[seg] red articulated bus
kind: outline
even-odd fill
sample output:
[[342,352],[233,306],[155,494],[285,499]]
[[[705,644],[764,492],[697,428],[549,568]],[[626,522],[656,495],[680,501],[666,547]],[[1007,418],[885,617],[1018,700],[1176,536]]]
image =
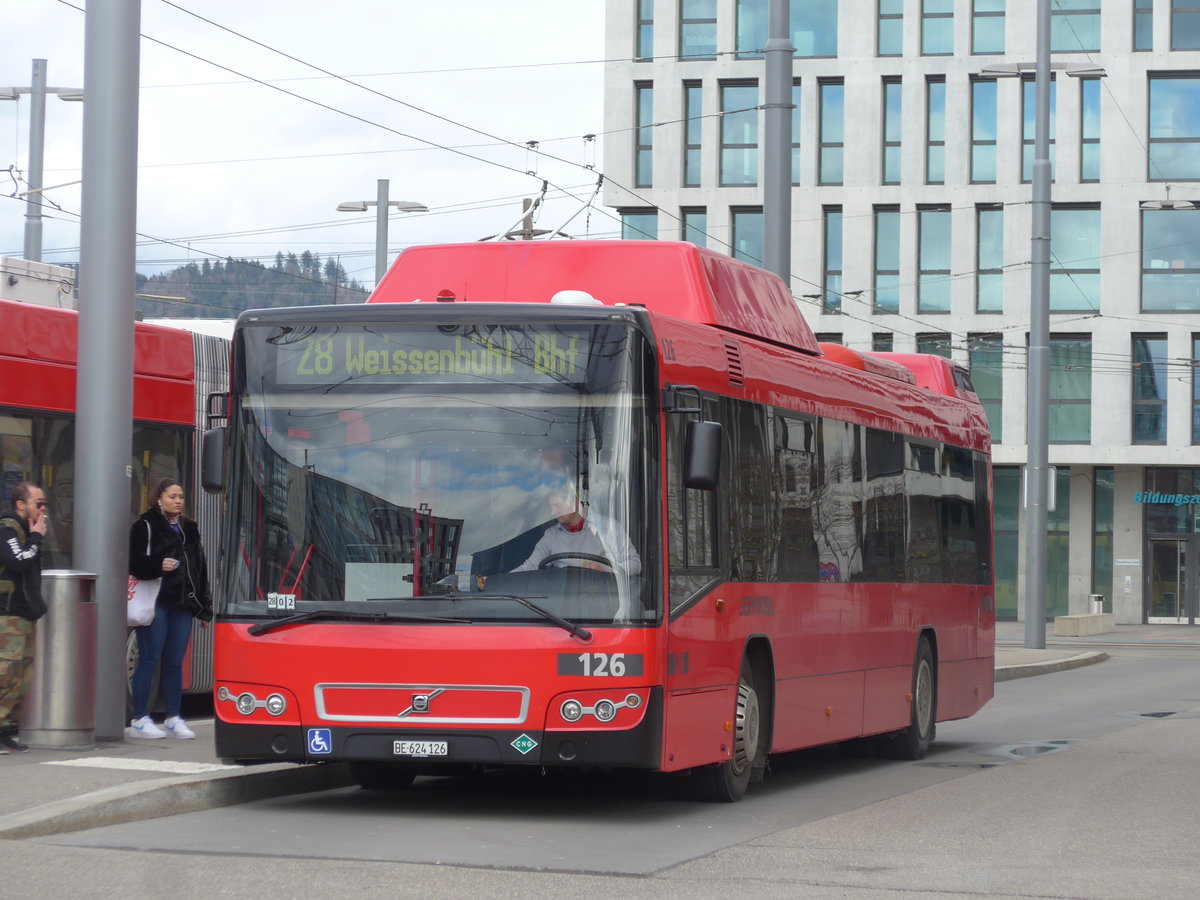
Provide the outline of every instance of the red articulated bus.
[[[74,529],[85,526],[77,521],[74,507],[76,366],[78,314],[75,310],[13,300],[0,300],[0,439],[3,443],[4,502],[12,485],[25,480],[42,485],[48,501],[49,529],[43,548],[43,569],[78,568],[74,555]],[[197,516],[207,547],[217,547],[219,502],[200,491],[195,461],[206,396],[228,382],[228,341],[146,323],[135,324],[132,454],[130,460],[130,521],[147,509],[149,489],[162,477],[179,478],[185,486],[193,486],[188,495],[189,514]],[[211,630],[196,629],[184,670],[185,690],[197,694],[211,690]],[[131,634],[126,648],[130,670],[136,662],[136,642]]]
[[227,513],[214,651],[217,755],[237,761],[349,761],[363,786],[402,786],[421,773],[496,766],[631,768],[687,774],[700,797],[736,801],[774,753],[868,737],[901,758],[922,758],[940,721],[969,717],[992,696],[994,640],[989,439],[984,414],[965,377],[926,390],[917,380],[944,360],[821,349],[781,279],[754,267],[685,243],[567,241],[429,246],[403,251],[366,305],[247,311],[234,334],[232,392],[213,408],[227,416],[205,436],[205,487],[226,490]]

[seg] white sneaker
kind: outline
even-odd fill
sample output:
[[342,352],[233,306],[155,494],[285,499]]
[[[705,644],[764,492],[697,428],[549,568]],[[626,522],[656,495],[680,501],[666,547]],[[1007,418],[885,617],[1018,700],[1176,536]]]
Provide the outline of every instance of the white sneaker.
[[165,738],[166,734],[163,730],[158,727],[148,715],[132,720],[130,725],[126,730],[126,737],[137,739],[160,739]]
[[171,737],[179,739],[195,739],[195,734],[180,717],[169,717],[164,722],[164,726],[167,734]]

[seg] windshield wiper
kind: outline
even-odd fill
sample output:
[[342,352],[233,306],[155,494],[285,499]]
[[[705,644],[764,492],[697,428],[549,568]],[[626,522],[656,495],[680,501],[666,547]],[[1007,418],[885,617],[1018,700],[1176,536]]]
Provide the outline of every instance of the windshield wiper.
[[248,633],[256,636],[289,624],[326,619],[333,619],[345,621],[381,621],[391,619],[399,619],[428,622],[463,623],[469,620],[422,616],[417,617],[390,612],[370,612],[330,609],[319,609],[254,624],[248,629]]
[[585,643],[589,643],[593,638],[592,633],[586,629],[533,602],[534,599],[545,599],[544,595],[529,597],[511,594],[465,593],[449,592],[445,594],[429,595],[419,595],[408,598],[392,598],[397,600],[404,599],[426,601],[449,600],[475,600],[480,599],[513,601],[525,607],[540,616],[566,630],[574,637]]

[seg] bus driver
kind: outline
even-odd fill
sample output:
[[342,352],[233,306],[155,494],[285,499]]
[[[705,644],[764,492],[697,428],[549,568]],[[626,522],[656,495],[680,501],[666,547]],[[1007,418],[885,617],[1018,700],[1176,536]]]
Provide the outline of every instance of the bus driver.
[[640,560],[625,531],[605,516],[583,510],[577,493],[572,485],[566,485],[553,491],[549,498],[550,510],[558,522],[547,529],[526,561],[514,568],[513,572],[534,571],[544,566],[585,568],[596,571],[613,571],[628,575],[638,575],[641,568]]

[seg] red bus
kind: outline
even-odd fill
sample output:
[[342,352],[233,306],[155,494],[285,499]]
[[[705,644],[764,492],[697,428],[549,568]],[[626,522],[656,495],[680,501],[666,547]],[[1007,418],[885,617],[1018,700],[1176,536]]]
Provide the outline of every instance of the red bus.
[[[75,412],[78,314],[74,309],[0,299],[0,438],[3,448],[4,503],[7,509],[9,487],[25,479],[44,487],[51,521],[43,548],[45,569],[76,568],[73,537],[77,524],[74,503]],[[228,384],[228,341],[139,322],[135,326],[132,454],[129,508],[131,520],[147,508],[149,489],[162,477],[178,478],[189,489],[188,508],[200,523],[207,547],[217,547],[219,502],[200,490],[195,458],[207,395]],[[184,671],[185,691],[198,694],[211,690],[212,629],[196,629]],[[136,643],[131,632],[126,648],[130,672],[136,663]]]
[[901,758],[924,756],[938,722],[970,716],[993,695],[994,620],[988,427],[964,372],[951,390],[927,390],[915,382],[928,357],[890,359],[819,346],[783,282],[764,271],[686,243],[567,241],[429,246],[403,251],[366,305],[251,311],[241,315],[234,333],[232,391],[219,406],[228,419],[205,436],[205,485],[225,492],[227,510],[214,662],[217,755],[230,761],[348,761],[365,786],[404,785],[416,774],[469,766],[624,767],[689,774],[699,796],[738,800],[774,753],[868,737]]

